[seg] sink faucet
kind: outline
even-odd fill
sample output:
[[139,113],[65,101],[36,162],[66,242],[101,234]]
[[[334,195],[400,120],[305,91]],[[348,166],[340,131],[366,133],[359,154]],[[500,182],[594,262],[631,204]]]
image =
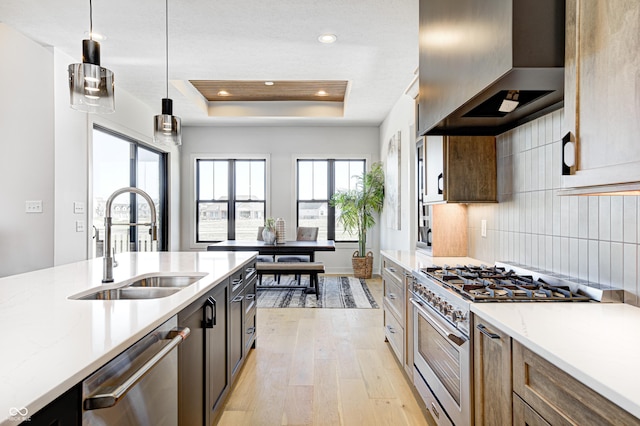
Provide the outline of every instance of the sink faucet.
[[104,259],[103,257],[103,276],[102,283],[114,282],[113,275],[114,259],[111,247],[111,228],[112,226],[111,207],[113,200],[118,196],[124,193],[133,193],[141,195],[149,204],[151,216],[151,223],[137,223],[115,224],[115,225],[138,226],[151,226],[150,232],[152,241],[157,241],[157,234],[156,211],[154,203],[150,196],[142,190],[134,187],[126,187],[117,190],[109,196],[106,203],[105,214]]

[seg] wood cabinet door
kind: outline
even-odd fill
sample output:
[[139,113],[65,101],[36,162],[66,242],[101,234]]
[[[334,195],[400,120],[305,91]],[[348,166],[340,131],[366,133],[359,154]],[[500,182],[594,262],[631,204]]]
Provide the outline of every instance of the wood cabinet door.
[[509,425],[512,420],[512,397],[511,338],[506,334],[488,322],[476,315],[474,333],[474,375],[475,425]]
[[613,403],[579,381],[514,340],[513,345],[513,390],[530,406],[546,420],[553,425],[640,425],[640,420],[634,417]]
[[549,426],[549,423],[547,422],[527,404],[515,393],[513,395],[513,426]]
[[602,185],[616,185],[608,191],[640,188],[640,145],[637,138],[640,133],[640,94],[638,90],[640,57],[637,53],[640,48],[640,3],[636,0],[609,0],[605,2],[582,0],[567,0],[566,7],[565,109],[563,135],[569,132],[577,143],[576,170],[574,175],[563,176],[562,187],[567,188],[585,188],[585,193],[596,193],[605,188],[597,188]]

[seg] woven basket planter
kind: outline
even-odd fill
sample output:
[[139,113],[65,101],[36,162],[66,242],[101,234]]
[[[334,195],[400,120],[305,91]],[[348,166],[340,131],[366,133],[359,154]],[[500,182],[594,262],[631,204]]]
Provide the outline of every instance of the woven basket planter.
[[370,250],[365,257],[358,256],[358,251],[355,251],[352,257],[352,265],[355,277],[368,279],[372,277],[373,258],[373,254]]

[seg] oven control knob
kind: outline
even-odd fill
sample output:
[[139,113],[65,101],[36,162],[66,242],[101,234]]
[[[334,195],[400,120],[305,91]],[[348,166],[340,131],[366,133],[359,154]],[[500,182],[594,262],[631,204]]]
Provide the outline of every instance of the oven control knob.
[[453,307],[449,304],[445,302],[441,304],[440,310],[444,316],[447,316],[452,311]]
[[464,321],[466,320],[465,315],[461,310],[457,310],[453,312],[452,311],[451,317],[452,315],[452,320],[455,322],[459,322]]

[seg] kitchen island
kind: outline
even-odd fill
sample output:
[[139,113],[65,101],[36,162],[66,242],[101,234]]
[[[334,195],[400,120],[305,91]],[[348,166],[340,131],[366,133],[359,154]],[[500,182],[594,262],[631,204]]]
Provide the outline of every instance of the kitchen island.
[[69,296],[102,286],[102,258],[94,259],[7,277],[0,279],[0,323],[4,325],[4,332],[0,363],[0,425],[14,425],[18,423],[14,413],[21,417],[31,416],[168,319],[175,315],[239,269],[258,253],[252,252],[160,252],[156,253],[125,253],[117,255],[118,266],[114,270],[114,283],[109,283],[109,288],[138,275],[153,273],[207,273],[204,277],[171,296],[153,299],[125,300],[72,300]]

